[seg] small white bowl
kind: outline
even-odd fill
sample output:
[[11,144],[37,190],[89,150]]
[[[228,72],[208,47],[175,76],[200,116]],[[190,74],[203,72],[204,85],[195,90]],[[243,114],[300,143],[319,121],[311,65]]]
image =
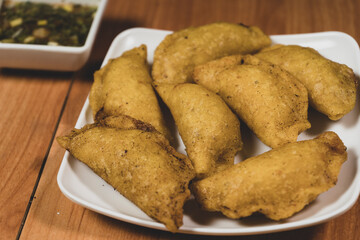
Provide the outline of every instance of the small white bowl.
[[[97,10],[84,45],[76,47],[68,46],[55,46],[30,44],[12,43],[0,43],[0,67],[30,69],[64,71],[75,71],[84,66],[88,59],[101,21],[102,16],[106,7],[107,0],[69,0],[65,1],[57,0],[58,1],[50,0],[32,0],[32,2],[42,2],[49,3],[64,2],[86,4],[97,6]],[[17,0],[13,2],[20,2]]]

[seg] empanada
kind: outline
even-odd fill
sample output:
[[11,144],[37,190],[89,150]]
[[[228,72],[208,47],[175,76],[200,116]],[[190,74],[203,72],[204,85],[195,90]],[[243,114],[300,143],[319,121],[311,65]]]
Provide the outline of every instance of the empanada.
[[180,135],[185,145],[187,154],[192,162],[198,178],[203,178],[234,164],[234,158],[237,152],[241,150],[242,144],[240,132],[240,123],[236,116],[228,107],[220,97],[201,86],[189,83],[175,85],[169,84],[163,84],[155,85],[155,88],[172,113]]
[[156,49],[154,56],[152,75],[156,83],[168,83],[175,84],[188,82],[192,82],[191,75],[195,66],[227,55],[238,54],[252,53],[257,51],[264,47],[269,46],[271,42],[270,38],[266,35],[257,27],[253,26],[249,27],[241,24],[234,24],[223,22],[219,22],[196,27],[192,27],[181,30],[168,35],[159,45]]
[[70,152],[73,156],[87,165],[97,174],[151,217],[164,224],[170,231],[175,232],[182,225],[183,209],[184,202],[189,198],[190,194],[188,187],[189,181],[196,176],[190,161],[186,156],[176,152],[169,144],[165,137],[148,124],[122,115],[114,117],[108,117],[100,120],[96,123],[87,125],[79,130],[75,129],[69,135],[57,138],[59,144]]
[[308,98],[306,89],[297,79],[287,72],[279,67],[268,63],[250,55],[242,56],[238,55],[234,55],[215,60],[196,67],[194,71],[194,78],[195,82],[220,95],[224,100],[238,115],[258,137],[261,141],[272,148],[281,146],[287,143],[296,141],[299,133],[307,129],[311,126],[307,118],[308,102]]
[[333,132],[326,132],[312,140],[302,141],[285,145],[262,154],[243,161],[231,167],[208,178],[193,183],[190,187],[197,201],[205,210],[212,211],[220,211],[226,216],[234,219],[249,216],[255,212],[259,212],[274,220],[280,220],[291,216],[301,210],[321,193],[326,191],[336,184],[338,175],[341,167],[347,158],[346,148],[338,136]]
[[337,63],[323,57],[315,50],[311,48],[294,45],[275,45],[257,54],[257,57],[280,66],[298,78],[308,90],[309,102],[316,110],[328,116],[332,120],[338,120],[354,108],[356,100],[357,82],[353,70],[345,65]]
[[101,117],[108,116],[115,116],[120,114],[124,114],[153,125],[159,131],[165,135],[168,139],[172,139],[166,125],[155,92],[151,85],[152,81],[149,71],[149,67],[147,63],[147,49],[145,45],[124,52],[120,57],[111,60],[101,69],[94,74],[94,82],[90,92],[89,100],[93,113],[95,119],[97,114]]

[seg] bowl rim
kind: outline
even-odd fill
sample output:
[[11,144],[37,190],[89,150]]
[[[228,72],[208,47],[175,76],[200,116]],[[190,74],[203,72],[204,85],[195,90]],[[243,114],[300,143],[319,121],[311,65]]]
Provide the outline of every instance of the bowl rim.
[[[107,4],[107,0],[98,0],[96,13],[89,30],[85,43],[81,46],[60,46],[62,45],[56,46],[36,44],[11,43],[0,43],[0,50],[18,50],[33,51],[48,52],[55,53],[59,52],[64,53],[83,53],[92,47],[92,45],[95,40],[96,35],[103,15]],[[30,1],[32,0],[27,0]]]

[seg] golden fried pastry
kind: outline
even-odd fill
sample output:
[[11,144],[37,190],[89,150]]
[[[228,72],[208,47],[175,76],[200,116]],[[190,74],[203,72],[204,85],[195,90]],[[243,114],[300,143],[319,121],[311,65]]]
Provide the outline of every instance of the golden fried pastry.
[[240,122],[220,97],[201,86],[189,83],[175,85],[171,84],[163,84],[155,85],[155,88],[172,113],[180,135],[185,145],[187,154],[192,162],[198,178],[203,178],[223,169],[233,165],[235,156],[242,146],[240,131]]
[[238,115],[258,137],[261,141],[272,148],[281,146],[287,143],[296,141],[299,133],[307,129],[311,126],[307,119],[308,101],[307,91],[303,85],[293,76],[279,67],[268,63],[250,55],[244,56],[235,55],[216,60],[197,67],[194,71],[194,81],[220,95],[224,100]]
[[162,113],[159,106],[157,97],[151,85],[152,81],[150,76],[149,69],[147,62],[147,50],[145,45],[140,46],[125,52],[118,58],[110,60],[108,64],[94,74],[94,83],[91,89],[89,99],[94,117],[99,116],[113,116],[121,114],[128,115],[136,119],[149,123],[162,133],[169,139],[171,139],[170,134],[165,124]]
[[186,156],[176,152],[169,144],[165,137],[157,131],[150,125],[126,116],[113,116],[100,120],[94,124],[87,125],[79,130],[75,129],[69,135],[57,138],[59,144],[70,152],[73,156],[87,165],[97,174],[151,217],[164,224],[170,231],[175,232],[182,225],[183,207],[184,203],[190,196],[188,185],[190,180],[196,176],[190,161]]
[[241,24],[234,24],[222,22],[218,22],[198,27],[190,27],[166,36],[165,38],[155,50],[152,75],[156,83],[168,83],[175,84],[179,83],[192,82],[191,76],[193,69],[196,65],[204,63],[227,55],[238,54],[252,53],[257,51],[264,47],[269,46],[271,42],[270,38],[266,35],[257,27],[253,26],[249,27]]
[[345,162],[347,158],[346,148],[335,132],[326,132],[312,140],[302,141],[285,145],[262,154],[243,161],[231,167],[208,178],[193,183],[190,187],[196,199],[201,206],[208,211],[220,211],[226,216],[234,219],[249,216],[255,212],[261,212],[269,218],[275,220],[280,220],[291,216],[301,210],[321,193],[326,191],[336,184],[338,175],[343,162]]
[[338,120],[353,109],[355,105],[356,99],[357,82],[354,73],[352,69],[343,64],[337,63],[323,57],[315,49],[293,45],[286,46],[280,45],[276,45],[263,51],[256,55],[259,58],[280,66],[298,78],[308,90],[310,104],[318,111],[328,116],[332,120]]

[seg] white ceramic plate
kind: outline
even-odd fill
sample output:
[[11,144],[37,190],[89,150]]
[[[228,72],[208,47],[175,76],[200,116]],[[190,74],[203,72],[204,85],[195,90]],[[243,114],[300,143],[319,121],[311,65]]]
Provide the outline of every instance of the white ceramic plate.
[[[309,119],[313,127],[300,135],[298,140],[310,139],[327,130],[335,131],[340,137],[348,148],[348,160],[342,167],[337,185],[321,195],[301,212],[286,220],[279,222],[271,221],[260,215],[253,216],[239,220],[228,219],[219,213],[210,213],[200,210],[196,204],[194,199],[190,199],[184,206],[184,223],[179,232],[192,234],[213,235],[242,235],[266,233],[294,229],[317,224],[338,216],[351,208],[358,198],[360,190],[360,159],[360,139],[359,103],[353,111],[337,122],[333,122],[317,112],[310,110]],[[124,221],[151,228],[166,230],[163,224],[154,221],[133,204],[121,195],[94,173],[85,165],[66,152],[58,174],[58,184],[63,194],[73,201],[87,208],[102,214]],[[346,64],[354,70],[359,77],[360,59],[359,47],[353,38],[343,33],[337,32],[323,32],[319,33],[271,36],[274,43],[293,44],[313,47],[326,57],[338,62]],[[170,31],[165,31],[139,28],[135,28],[123,32],[115,38],[105,58],[103,65],[111,58],[117,57],[124,51],[144,43],[148,48],[148,61],[152,64],[153,54],[156,47]],[[242,124],[242,135],[245,140],[244,150],[236,157],[236,161],[265,152],[270,149],[263,144]],[[75,127],[80,128],[84,125],[93,121],[89,104],[87,99]],[[183,145],[179,137],[179,152],[185,153]]]

